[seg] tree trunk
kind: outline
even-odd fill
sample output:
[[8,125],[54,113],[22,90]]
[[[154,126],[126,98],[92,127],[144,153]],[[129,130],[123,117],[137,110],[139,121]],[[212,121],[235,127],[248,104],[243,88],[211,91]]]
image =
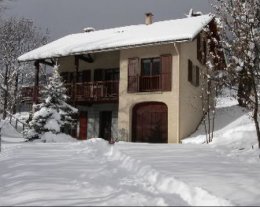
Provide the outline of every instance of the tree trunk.
[[244,69],[239,72],[238,82],[239,82],[237,95],[238,99],[239,106],[243,107],[247,107],[248,105],[247,103],[249,98],[248,95],[250,92],[252,88],[252,80],[247,74],[246,70]]
[[7,115],[7,114],[6,110],[7,112],[8,102],[8,86],[7,88],[8,82],[8,65],[6,65],[5,75],[4,80],[4,87],[5,85],[4,92],[4,104],[3,115],[3,119],[5,119]]
[[16,113],[17,103],[18,98],[17,100],[18,88],[18,76],[20,75],[16,74],[15,86],[14,95],[14,102],[12,107],[12,111],[14,115]]
[[251,71],[250,69],[251,73],[252,87],[254,95],[254,103],[253,107],[254,107],[253,113],[253,117],[255,125],[258,142],[258,146],[260,150],[260,131],[258,119],[258,98],[257,89],[256,82],[254,78],[254,76],[252,72],[252,68]]

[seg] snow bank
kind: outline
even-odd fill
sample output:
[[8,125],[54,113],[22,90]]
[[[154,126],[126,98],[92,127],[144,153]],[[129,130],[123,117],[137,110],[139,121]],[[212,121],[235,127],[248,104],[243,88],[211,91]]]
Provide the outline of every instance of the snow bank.
[[69,135],[62,133],[58,134],[54,134],[51,132],[47,132],[42,135],[40,140],[36,140],[36,142],[49,142],[47,143],[51,142],[55,143],[72,142],[77,142],[77,140]]
[[[258,149],[258,145],[256,133],[254,123],[250,115],[250,112],[246,109],[238,106],[237,100],[229,96],[233,93],[231,92],[224,91],[224,95],[218,99],[217,104],[215,123],[215,129],[213,141],[208,146],[215,148],[217,151],[230,157],[236,158],[242,161],[245,161],[251,163],[260,162],[260,150]],[[206,138],[203,124],[201,124],[196,132],[186,139],[182,140],[182,144],[205,144]]]
[[12,125],[10,124],[8,120],[1,120],[0,124],[2,129],[1,131],[1,135],[5,137],[20,138],[22,137],[22,135],[16,131]]
[[131,173],[143,178],[158,190],[160,193],[175,194],[179,195],[180,197],[190,205],[195,206],[229,206],[234,205],[230,201],[220,198],[216,197],[205,190],[201,188],[191,186],[184,182],[179,180],[172,176],[168,176],[161,173],[154,169],[149,165],[145,165],[139,160],[137,160],[123,153],[114,145],[109,146],[107,142],[106,142],[101,139],[93,139],[86,141],[91,145],[95,145],[94,147],[98,149],[100,153],[104,153],[104,156],[110,161],[118,162],[117,166],[127,170]]

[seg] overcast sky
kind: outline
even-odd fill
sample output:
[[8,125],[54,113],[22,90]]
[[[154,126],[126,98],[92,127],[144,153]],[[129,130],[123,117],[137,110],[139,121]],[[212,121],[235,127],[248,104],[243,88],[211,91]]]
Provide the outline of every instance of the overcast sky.
[[209,13],[211,10],[209,0],[15,0],[8,4],[8,9],[4,12],[8,16],[17,16],[31,19],[44,30],[48,27],[51,40],[53,40],[72,33],[82,32],[84,27],[93,27],[97,29],[102,29],[135,24],[144,24],[144,14],[151,11],[154,15],[154,21],[158,21],[185,17],[191,7],[196,11],[200,11],[204,13]]

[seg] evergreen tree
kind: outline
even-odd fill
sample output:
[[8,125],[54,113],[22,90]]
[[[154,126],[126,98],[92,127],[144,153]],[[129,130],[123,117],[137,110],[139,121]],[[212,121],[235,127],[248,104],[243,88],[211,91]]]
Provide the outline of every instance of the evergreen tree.
[[58,67],[57,64],[54,68],[52,77],[50,77],[49,84],[42,90],[41,94],[44,99],[43,103],[34,106],[35,112],[32,117],[32,119],[29,124],[30,125],[30,129],[27,136],[29,140],[31,139],[40,138],[43,134],[47,132],[51,132],[54,134],[58,134],[64,132],[69,132],[69,130],[75,126],[76,121],[73,117],[77,114],[78,110],[67,103],[68,97],[66,94],[66,89],[63,84],[62,79],[58,71]]

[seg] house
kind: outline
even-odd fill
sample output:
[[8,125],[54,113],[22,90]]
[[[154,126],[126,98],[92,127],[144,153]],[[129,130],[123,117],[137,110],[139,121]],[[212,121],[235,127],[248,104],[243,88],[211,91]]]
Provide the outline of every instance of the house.
[[35,61],[35,84],[33,92],[33,102],[38,102],[38,75],[41,64],[53,65],[56,60],[60,66],[60,72],[64,79],[71,102],[80,110],[77,138],[83,140],[93,137],[101,137],[105,139],[116,138],[123,141],[136,142],[165,143],[177,143],[195,131],[203,116],[200,95],[200,70],[205,70],[205,52],[207,48],[207,44],[203,35],[203,28],[207,25],[214,25],[214,17],[210,15],[196,15],[181,19],[153,22],[151,13],[147,13],[144,24],[101,30],[96,31],[92,28],[86,28],[83,33],[71,34],[27,53],[18,58],[19,62],[28,61]]

